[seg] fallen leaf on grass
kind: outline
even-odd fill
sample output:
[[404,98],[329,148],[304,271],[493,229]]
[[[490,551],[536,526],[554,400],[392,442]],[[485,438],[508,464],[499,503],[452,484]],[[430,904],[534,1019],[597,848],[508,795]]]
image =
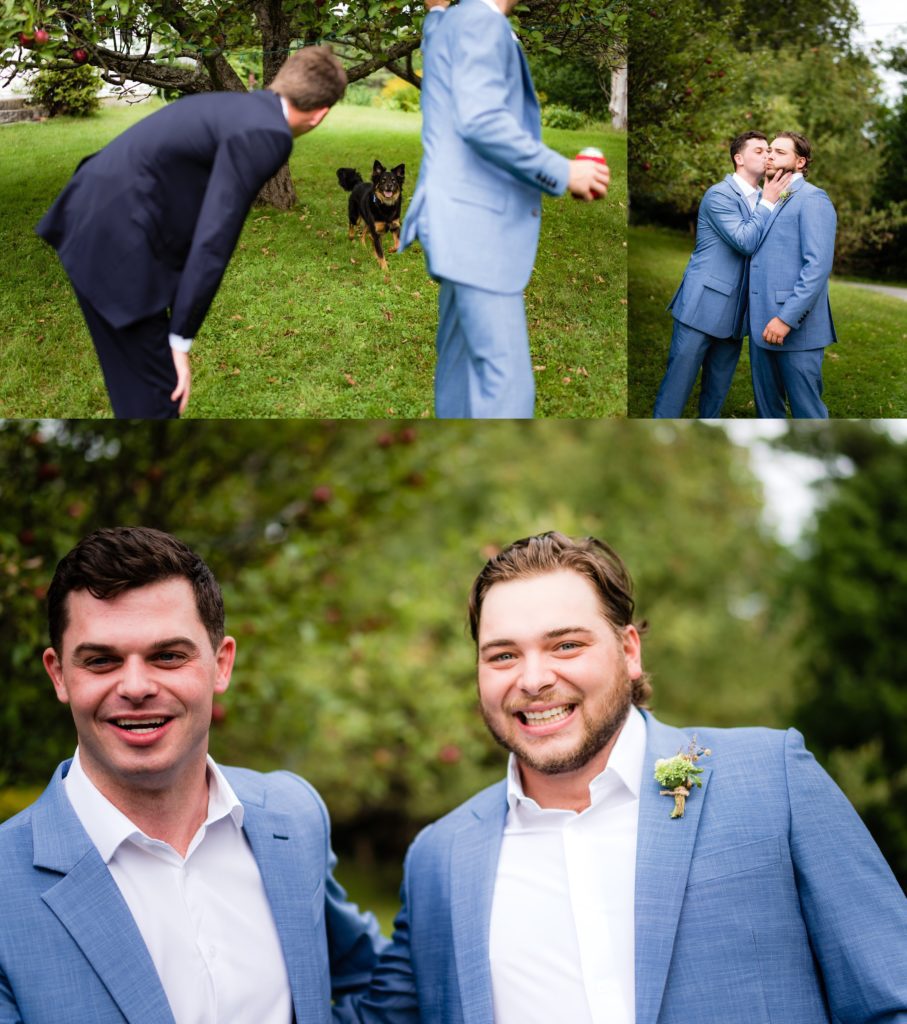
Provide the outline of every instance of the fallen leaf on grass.
[[415,299],[421,299],[422,296],[420,291],[414,291],[411,296]]
[[572,379],[570,376],[566,376],[562,378],[562,382],[566,384],[567,384],[571,383]]
[[533,368],[534,371],[538,372],[546,370],[547,367],[544,365],[534,365]]
[[350,263],[354,265],[355,265],[359,263],[359,261],[352,257],[350,257]]
[[383,309],[382,312],[385,318],[389,322],[393,320],[392,312],[386,309]]
[[299,330],[291,328],[287,328],[284,333],[284,336],[287,337],[295,336],[299,334]]
[[357,381],[348,373],[344,373],[344,377],[348,384],[352,387],[357,387]]
[[231,316],[231,320],[237,321],[241,321],[244,319],[242,315],[236,314],[235,314]]

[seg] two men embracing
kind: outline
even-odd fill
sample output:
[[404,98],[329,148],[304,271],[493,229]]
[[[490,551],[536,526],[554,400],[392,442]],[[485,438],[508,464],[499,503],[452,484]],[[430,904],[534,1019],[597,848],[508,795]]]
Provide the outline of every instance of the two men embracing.
[[822,363],[825,347],[837,341],[828,298],[828,281],[833,264],[836,223],[835,209],[826,193],[806,181],[813,150],[807,138],[795,132],[780,132],[770,144],[764,134],[751,130],[736,137],[729,148],[734,172],[707,190],[699,210],[696,244],[679,287],[668,307],[675,319],[668,365],[655,402],[654,418],[681,417],[701,368],[699,415],[703,418],[719,418],[737,365],[744,334],[750,337],[749,349],[756,413],[759,418],[785,418],[788,405],[793,418],[829,418],[823,399]]

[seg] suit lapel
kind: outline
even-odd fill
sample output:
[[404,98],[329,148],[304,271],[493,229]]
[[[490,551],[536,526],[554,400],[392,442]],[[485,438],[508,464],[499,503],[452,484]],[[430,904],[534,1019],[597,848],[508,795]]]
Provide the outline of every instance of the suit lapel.
[[489,949],[489,927],[494,887],[506,813],[506,781],[484,793],[485,798],[474,810],[475,817],[458,831],[452,845],[450,866],[451,918],[454,952],[461,999],[463,1020],[476,1024],[494,1024]]
[[802,187],[805,183],[805,178],[800,178],[790,186],[791,196],[786,200],[778,202],[775,206],[770,215],[769,220],[762,237],[757,248],[761,248],[777,218],[781,214],[782,210],[792,202],[796,194]]
[[325,1006],[320,966],[324,951],[309,939],[316,934],[315,905],[323,910],[324,899],[311,902],[301,899],[305,881],[323,877],[311,867],[324,857],[324,836],[322,830],[302,828],[299,819],[286,814],[273,812],[262,807],[262,790],[254,791],[248,781],[239,782],[231,774],[230,781],[244,805],[243,828],[256,859],[281,943],[290,983],[296,1019],[302,1021],[326,1021],[329,1007]]
[[732,175],[726,175],[725,180],[735,195],[742,213],[747,219],[751,216],[752,212],[747,201]]
[[36,868],[57,872],[64,876],[43,894],[43,900],[68,932],[106,988],[126,1020],[135,1024],[174,1024],[173,1016],[153,963],[136,924],[110,872],[82,827],[65,794],[62,783],[63,771],[61,767],[33,813],[34,863]]
[[660,796],[660,787],[652,777],[656,758],[673,756],[689,745],[689,736],[679,730],[663,725],[646,713],[647,745],[640,799],[636,871],[635,916],[636,1024],[655,1024],[658,1017],[669,968],[693,850],[712,769],[703,765],[702,788],[693,790],[682,818],[672,819],[670,815],[673,805],[671,798]]

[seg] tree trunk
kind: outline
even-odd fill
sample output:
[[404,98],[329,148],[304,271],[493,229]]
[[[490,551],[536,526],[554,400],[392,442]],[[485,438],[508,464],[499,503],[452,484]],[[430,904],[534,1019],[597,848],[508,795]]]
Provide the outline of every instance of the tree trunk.
[[255,201],[255,206],[272,206],[282,210],[291,210],[297,202],[297,196],[290,172],[289,165],[285,164],[261,189]]
[[[263,85],[268,86],[289,55],[290,25],[283,8],[282,0],[259,0],[253,7],[262,38],[263,52]],[[255,201],[255,206],[272,206],[282,210],[291,210],[298,200],[287,163],[262,187]]]

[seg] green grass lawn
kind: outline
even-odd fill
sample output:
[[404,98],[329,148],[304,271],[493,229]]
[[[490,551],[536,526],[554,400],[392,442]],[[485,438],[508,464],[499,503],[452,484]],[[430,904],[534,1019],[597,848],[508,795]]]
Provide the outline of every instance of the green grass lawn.
[[[345,194],[336,183],[336,167],[353,166],[366,176],[374,159],[407,166],[406,200],[412,196],[421,155],[419,115],[341,104],[315,132],[297,139],[290,164],[300,200],[294,211],[252,210],[219,292],[192,351],[193,388],[188,417],[419,417],[432,415],[437,286],[427,275],[420,247],[389,256],[389,273],[381,272],[371,250],[347,239]],[[100,417],[112,415],[93,347],[66,277],[52,249],[34,235],[33,228],[81,159],[155,108],[155,103],[107,109],[89,121],[65,118],[0,128],[0,252],[0,417]],[[541,240],[535,273],[525,296],[533,361],[537,371],[537,416],[596,418],[626,414],[626,136],[603,130],[545,130],[545,142],[569,157],[588,144],[603,146],[612,168],[613,184],[608,199],[595,205],[545,197]]]
[[[833,418],[898,418],[907,416],[907,303],[897,298],[850,287],[844,279],[832,278],[829,297],[839,343],[827,348],[823,369],[825,402]],[[634,227],[629,230],[630,320],[628,331],[628,408],[630,417],[650,418],[656,394],[667,362],[673,320],[665,308],[680,281],[693,246],[693,239],[683,232],[651,227]],[[734,382],[722,413],[728,418],[755,417],[746,342]],[[685,416],[696,417],[698,404],[698,385],[685,410]]]

